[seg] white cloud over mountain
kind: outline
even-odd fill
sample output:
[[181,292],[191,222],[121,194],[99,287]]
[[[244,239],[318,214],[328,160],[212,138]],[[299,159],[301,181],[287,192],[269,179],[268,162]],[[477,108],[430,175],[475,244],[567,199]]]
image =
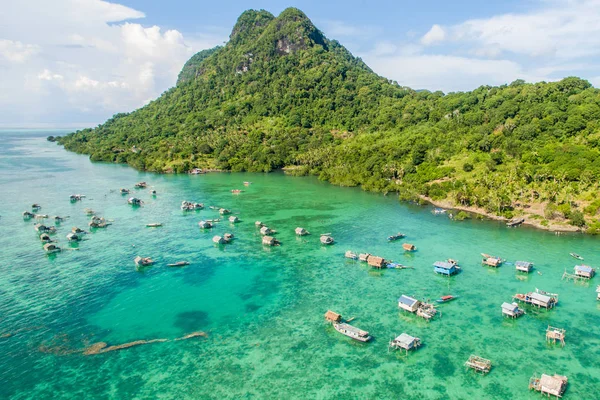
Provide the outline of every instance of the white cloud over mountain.
[[223,38],[211,34],[195,37],[188,42],[178,30],[165,30],[158,26],[147,27],[134,21],[144,18],[144,13],[125,6],[100,0],[33,0],[26,2],[15,2],[0,11],[0,68],[0,122],[17,124],[37,121],[52,122],[66,121],[99,122],[112,113],[132,110],[143,105],[174,84],[180,68],[194,52],[221,43]]

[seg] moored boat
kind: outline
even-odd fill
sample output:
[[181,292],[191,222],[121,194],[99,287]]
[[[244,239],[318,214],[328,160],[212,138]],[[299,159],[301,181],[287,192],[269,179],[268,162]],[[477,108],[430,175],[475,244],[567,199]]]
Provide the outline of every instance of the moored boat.
[[406,235],[402,233],[398,233],[395,235],[388,236],[387,240],[390,241],[394,241],[405,237]]
[[334,240],[332,236],[329,235],[331,234],[323,234],[320,236],[320,240],[321,244],[328,245],[333,244],[334,242]]
[[149,266],[153,264],[154,264],[154,262],[150,257],[146,257],[136,256],[134,260],[134,264],[135,263],[137,268],[142,267]]
[[445,296],[441,296],[440,298],[436,300],[436,302],[441,303],[443,303],[451,301],[458,298],[460,296],[446,295]]
[[365,342],[369,341],[372,338],[367,331],[364,331],[360,329],[346,323],[333,323],[333,327],[340,333],[353,339],[358,341]]
[[179,261],[174,263],[168,264],[166,264],[170,267],[179,267],[186,266],[190,264],[188,261]]
[[345,254],[345,258],[347,258],[355,260],[359,259],[357,254],[352,252],[353,251],[348,250]]
[[573,252],[571,252],[570,255],[572,257],[579,260],[583,260],[585,259],[578,254]]
[[145,227],[161,227],[162,225],[162,223],[150,223],[145,225],[147,226]]

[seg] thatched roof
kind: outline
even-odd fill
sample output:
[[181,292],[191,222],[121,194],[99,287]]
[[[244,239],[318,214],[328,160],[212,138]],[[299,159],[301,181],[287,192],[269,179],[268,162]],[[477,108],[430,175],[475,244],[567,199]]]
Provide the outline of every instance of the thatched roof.
[[308,234],[308,231],[305,231],[307,230],[301,227],[297,227],[295,230],[295,234],[301,236]]
[[385,261],[382,257],[374,256],[370,256],[367,258],[367,262],[369,266],[371,266],[379,268],[383,267],[385,265]]
[[341,320],[342,318],[341,314],[336,313],[330,310],[328,310],[325,314],[325,319],[329,321],[336,322],[342,321]]
[[262,240],[262,244],[272,246],[276,244],[276,240],[274,237],[270,236],[263,236]]
[[540,383],[541,391],[552,394],[558,396],[562,394],[563,390],[563,386],[567,383],[567,377],[557,375],[551,376],[545,374],[541,374]]
[[260,230],[260,233],[263,235],[267,235],[273,232],[272,231],[272,230],[266,226],[262,226]]
[[415,250],[417,248],[413,245],[408,243],[404,243],[402,246],[404,250],[411,251]]

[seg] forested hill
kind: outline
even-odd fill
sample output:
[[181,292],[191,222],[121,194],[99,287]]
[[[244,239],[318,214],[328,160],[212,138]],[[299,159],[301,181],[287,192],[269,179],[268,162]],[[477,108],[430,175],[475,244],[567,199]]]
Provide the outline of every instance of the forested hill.
[[483,86],[467,93],[418,92],[378,76],[336,41],[326,38],[300,10],[289,8],[276,17],[265,11],[246,10],[239,18],[226,45],[197,53],[183,67],[176,86],[146,106],[128,114],[118,114],[96,128],[81,130],[58,140],[69,150],[89,154],[92,160],[127,163],[136,168],[160,172],[185,172],[195,167],[242,171],[268,171],[283,167],[298,174],[313,174],[340,185],[361,185],[368,190],[401,192],[404,199],[425,195],[435,200],[446,199],[465,206],[478,206],[509,217],[520,204],[543,204],[546,219],[567,219],[575,225],[589,224],[593,231],[600,200],[596,200],[600,175],[600,91],[581,79],[570,77],[557,82],[529,84],[519,81],[498,87]]

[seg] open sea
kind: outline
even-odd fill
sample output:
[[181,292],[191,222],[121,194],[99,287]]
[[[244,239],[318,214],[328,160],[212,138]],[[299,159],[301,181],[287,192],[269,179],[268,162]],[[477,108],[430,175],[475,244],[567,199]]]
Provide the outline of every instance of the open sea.
[[[29,399],[539,399],[540,393],[528,391],[529,378],[535,373],[568,375],[567,399],[598,399],[600,395],[600,306],[595,293],[600,277],[582,283],[560,280],[565,270],[571,272],[576,262],[568,253],[580,253],[588,265],[600,266],[599,239],[578,234],[555,234],[524,227],[508,229],[500,222],[473,220],[458,222],[432,212],[432,208],[400,203],[396,196],[367,193],[357,188],[340,188],[310,177],[292,177],[281,174],[215,173],[197,176],[146,174],[121,165],[94,163],[45,140],[46,136],[65,134],[59,131],[2,130],[0,138],[0,398]],[[499,305],[536,288],[560,294],[558,307],[548,311],[525,307],[527,315],[515,320],[503,318]],[[50,219],[44,221],[58,229],[54,237],[65,251],[47,256],[30,221],[20,215],[34,203],[42,204],[39,213],[70,217],[58,226]],[[461,297],[438,307],[441,312],[429,322],[398,309],[397,299],[403,294],[433,300],[450,293]],[[327,310],[337,311],[374,337],[371,343],[359,343],[336,332],[322,317]],[[414,268],[377,271],[343,257],[346,250],[372,253]],[[66,235],[74,225],[88,230],[85,207],[112,221],[109,227],[91,232],[79,244],[68,244]],[[389,340],[404,332],[422,339],[423,346],[411,353],[387,351]],[[211,230],[199,230],[198,221],[220,217],[209,205],[229,208],[242,221],[234,225],[223,219]],[[463,272],[450,278],[434,274],[432,263],[449,258],[460,260]],[[110,347],[155,338],[160,341],[88,356],[82,352],[91,345],[103,341]],[[492,360],[493,369],[484,377],[464,367],[471,353]],[[258,219],[277,231],[280,247],[264,248],[255,223]],[[566,346],[546,343],[545,332],[548,325],[566,329]],[[481,252],[503,257],[508,261],[498,269],[481,267]],[[536,269],[529,275],[515,273],[515,260],[534,261]],[[182,199],[205,203],[206,209],[187,213],[179,210]],[[118,191],[129,187],[145,204],[133,208]],[[155,265],[137,272],[133,260],[138,255],[155,259]],[[228,232],[236,236],[231,245],[214,245],[211,237]],[[328,232],[336,239],[333,246],[321,246],[318,234]],[[406,255],[401,248],[404,241],[414,244],[418,251]],[[388,243],[387,235],[404,232],[406,239]],[[294,228],[304,227],[313,234],[296,238]],[[166,264],[181,260],[190,261],[187,267],[171,268]],[[85,200],[71,204],[69,194],[86,194]],[[133,189],[138,181],[148,181],[149,189]],[[201,330],[206,336],[175,340]],[[164,223],[159,229],[144,226],[152,222]],[[233,196],[231,189],[244,190]]]

